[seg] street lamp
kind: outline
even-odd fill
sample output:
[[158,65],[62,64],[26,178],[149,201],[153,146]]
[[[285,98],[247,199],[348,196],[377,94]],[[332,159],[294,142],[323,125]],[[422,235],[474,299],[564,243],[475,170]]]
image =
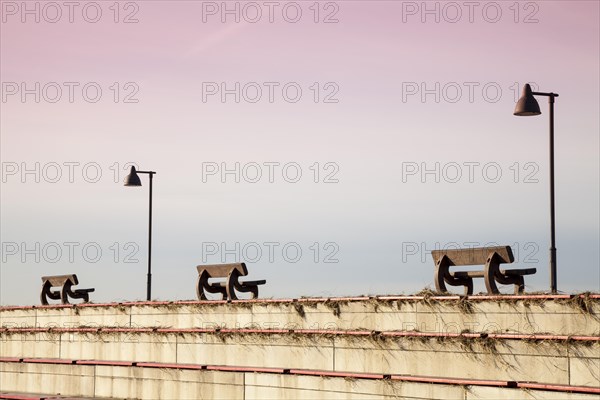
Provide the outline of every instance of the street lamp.
[[552,93],[533,92],[529,84],[525,84],[523,88],[522,95],[517,104],[514,111],[514,115],[519,116],[533,116],[542,114],[538,103],[534,96],[544,96],[549,98],[549,112],[550,128],[549,132],[550,166],[550,205],[551,227],[550,267],[550,284],[552,293],[557,293],[557,276],[556,267],[557,269],[555,238],[555,207],[554,184],[554,108],[555,98],[560,95]]
[[148,243],[148,262],[147,285],[147,301],[151,301],[151,263],[152,229],[152,190],[153,176],[157,172],[149,171],[137,171],[135,167],[132,165],[129,176],[127,175],[124,182],[124,186],[134,187],[138,187],[142,186],[141,181],[138,174],[149,174],[149,220]]

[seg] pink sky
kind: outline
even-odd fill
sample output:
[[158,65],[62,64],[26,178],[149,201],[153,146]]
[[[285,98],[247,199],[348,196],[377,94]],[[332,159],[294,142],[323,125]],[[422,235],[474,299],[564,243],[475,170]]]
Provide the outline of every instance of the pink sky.
[[[407,244],[424,242],[423,253],[437,244],[495,241],[516,246],[524,257],[534,247],[538,274],[528,280],[530,291],[547,289],[548,207],[547,103],[540,97],[541,118],[512,117],[516,94],[525,82],[535,82],[540,90],[560,93],[556,106],[557,230],[560,290],[600,290],[599,253],[599,3],[594,1],[478,2],[470,23],[467,8],[461,8],[462,18],[454,24],[448,2],[427,2],[429,8],[440,7],[440,23],[430,14],[421,22],[421,2],[363,1],[319,2],[319,23],[314,23],[314,1],[280,2],[276,10],[299,6],[303,15],[297,23],[287,22],[279,11],[270,24],[265,13],[258,23],[228,20],[223,24],[219,15],[203,15],[203,9],[217,3],[194,1],[145,1],[120,3],[119,23],[114,23],[113,2],[98,2],[103,14],[98,23],[87,23],[77,7],[72,24],[65,15],[56,24],[44,20],[44,2],[26,2],[30,8],[40,4],[40,23],[31,15],[22,23],[21,2],[1,2],[0,74],[3,85],[0,128],[4,179],[1,194],[2,243],[100,243],[106,255],[97,262],[70,262],[64,257],[53,263],[4,254],[0,276],[0,304],[35,303],[40,275],[74,272],[97,287],[95,301],[127,298],[125,285],[110,286],[105,272],[120,271],[136,283],[133,299],[145,296],[147,177],[143,176],[144,189],[126,189],[113,179],[115,162],[120,170],[116,180],[121,183],[127,161],[155,171],[154,292],[160,299],[193,298],[194,266],[202,262],[202,243],[300,243],[305,255],[297,264],[280,258],[272,262],[264,258],[250,264],[251,275],[269,280],[263,295],[272,296],[415,292],[432,283],[432,259],[402,253]],[[299,163],[304,177],[295,185],[280,178],[273,183],[221,182],[218,175],[202,183],[202,163]],[[503,178],[492,184],[479,173],[472,182],[424,179],[418,174],[403,182],[402,171],[410,163],[447,166],[474,162],[499,164]],[[32,175],[5,175],[11,167],[70,163],[98,163],[103,175],[96,184],[77,176],[74,182],[35,182]],[[263,88],[263,99],[255,103],[211,96],[203,103],[202,88],[206,82],[226,83],[229,88],[254,82]],[[6,93],[11,83],[31,87],[57,82],[65,92],[57,103]],[[110,245],[138,244],[138,263],[125,264],[121,253],[115,263]],[[302,88],[302,97],[296,104],[284,100],[280,88],[291,81]],[[96,104],[84,100],[80,88],[90,82],[102,88],[102,97]],[[436,103],[434,95],[406,95],[406,87],[433,88],[447,89]],[[337,244],[339,263],[323,263],[324,243]],[[338,183],[322,184],[327,162],[339,166]],[[265,81],[278,83],[274,103],[267,101]],[[74,101],[69,103],[64,82],[77,82]],[[299,268],[306,287],[288,284]],[[337,103],[323,103],[323,96],[331,92],[335,84]],[[138,23],[122,23],[124,16],[134,10]],[[309,246],[317,242],[321,248],[317,263]],[[338,23],[322,23],[324,16],[333,11]],[[533,172],[538,183],[523,182],[527,172]],[[315,161],[320,167],[319,183],[313,183]],[[373,276],[360,276],[366,264],[372,266]],[[454,102],[452,87],[460,87],[463,95]],[[320,102],[313,102],[315,81],[319,88]],[[136,88],[135,103],[122,102]],[[490,22],[498,6],[502,13],[497,22]],[[117,81],[120,101],[113,100]],[[467,85],[475,88],[470,102]],[[13,284],[23,279],[22,291]]]

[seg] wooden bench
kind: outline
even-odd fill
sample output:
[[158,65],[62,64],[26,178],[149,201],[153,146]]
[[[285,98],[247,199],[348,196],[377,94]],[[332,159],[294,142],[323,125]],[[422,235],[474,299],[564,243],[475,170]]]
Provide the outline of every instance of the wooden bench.
[[[239,276],[247,276],[248,272],[245,263],[234,263],[232,264],[200,265],[196,266],[198,273],[198,277],[196,290],[198,299],[203,300],[207,299],[205,292],[212,293],[221,293],[222,299],[237,300],[236,290],[240,292],[247,292],[251,293],[253,299],[258,297],[258,285],[266,284],[266,280],[260,280],[239,282]],[[226,278],[226,280],[209,283],[210,278]]]
[[[48,298],[55,300],[61,300],[62,304],[69,304],[69,297],[76,299],[83,299],[84,302],[89,302],[89,293],[95,291],[95,288],[85,289],[80,289],[72,290],[72,287],[79,284],[76,274],[70,274],[72,275],[46,276],[41,278],[43,282],[40,297],[41,303],[44,305],[48,305]],[[60,287],[60,289],[55,291],[50,290],[54,287]]]
[[[436,250],[431,251],[435,264],[435,284],[438,292],[447,292],[446,284],[454,286],[464,286],[464,295],[473,295],[473,278],[484,278],[488,294],[500,294],[496,282],[503,284],[514,284],[514,294],[522,293],[524,289],[524,275],[536,274],[536,268],[518,269],[500,269],[500,265],[514,262],[514,257],[510,246],[499,246],[495,247],[486,247],[462,249]],[[485,265],[484,270],[468,271],[450,271],[450,266],[467,266],[470,265]]]

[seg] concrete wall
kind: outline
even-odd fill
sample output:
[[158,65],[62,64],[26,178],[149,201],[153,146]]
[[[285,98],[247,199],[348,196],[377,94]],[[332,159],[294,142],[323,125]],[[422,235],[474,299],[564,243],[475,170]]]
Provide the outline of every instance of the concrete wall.
[[452,400],[461,399],[504,399],[585,400],[598,399],[598,395],[478,386],[464,386],[393,381],[310,376],[284,375],[264,373],[182,370],[171,370],[135,367],[0,363],[0,373],[2,377],[2,390],[52,393],[61,395],[137,399],[222,399],[226,400],[303,399],[428,399]]
[[23,358],[30,357],[197,364],[348,371],[363,373],[400,374],[457,378],[545,382],[551,384],[586,386],[600,386],[600,342],[562,341],[536,341],[485,339],[478,340],[426,338],[406,338],[356,337],[349,335],[247,334],[185,334],[112,333],[94,334],[73,332],[58,334],[48,333],[3,335],[0,345],[0,354]]
[[574,300],[510,300],[510,296],[505,300],[412,300],[317,301],[247,302],[222,303],[198,302],[189,304],[127,305],[66,307],[56,308],[41,307],[9,310],[0,308],[0,325],[5,327],[30,326],[50,327],[105,326],[193,328],[198,327],[226,327],[230,328],[251,327],[289,329],[341,329],[356,330],[361,329],[385,331],[458,332],[464,331],[481,332],[552,333],[556,335],[600,335],[600,298],[590,299],[586,307],[590,308],[585,312]]
[[[206,399],[322,398],[493,399],[505,398],[550,399],[599,399],[600,394],[589,394],[600,386],[600,297],[581,300],[539,296],[519,298],[509,296],[501,298],[367,298],[334,300],[318,299],[224,302],[146,303],[0,309],[0,352],[0,391],[7,391],[121,398]],[[51,363],[11,362],[7,357],[107,361],[150,362],[242,367],[333,371],[347,378],[242,371],[202,370],[105,365],[59,365]],[[478,383],[459,383],[467,379],[540,383],[546,385],[569,385],[588,394],[569,393],[561,388],[555,390],[496,387]],[[409,382],[398,380],[393,376],[440,377],[444,383]],[[358,373],[391,375],[391,379],[350,378]],[[441,333],[462,333],[491,333],[487,338],[469,334],[456,337],[437,337]],[[126,327],[122,332],[108,329],[82,332],[79,327]],[[229,328],[234,331],[184,332],[189,328]],[[169,328],[173,330],[136,331],[142,328]],[[411,332],[412,337],[394,336],[395,332]],[[239,328],[256,328],[263,331],[250,333]],[[293,329],[293,332],[272,332],[273,329]],[[507,333],[537,335],[507,337]],[[581,336],[570,340],[555,335]],[[454,384],[446,384],[448,379],[455,379]]]

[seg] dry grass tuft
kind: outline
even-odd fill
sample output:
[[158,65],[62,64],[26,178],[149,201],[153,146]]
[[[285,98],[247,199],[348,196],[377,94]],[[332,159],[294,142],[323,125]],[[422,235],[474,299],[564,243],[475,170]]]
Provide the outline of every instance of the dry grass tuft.
[[295,310],[302,319],[305,319],[306,313],[305,313],[303,305],[298,303],[299,302],[294,302],[293,304]]
[[332,301],[328,298],[323,304],[327,307],[332,310],[334,316],[338,317],[339,318],[341,314],[341,312],[340,301]]

